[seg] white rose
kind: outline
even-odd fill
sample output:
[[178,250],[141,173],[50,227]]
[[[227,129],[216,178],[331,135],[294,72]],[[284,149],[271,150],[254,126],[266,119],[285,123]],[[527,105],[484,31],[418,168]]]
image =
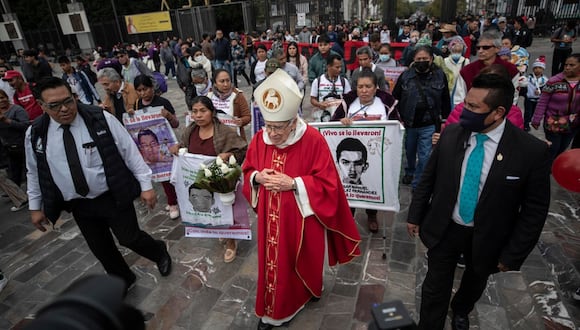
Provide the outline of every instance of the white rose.
[[212,173],[209,169],[205,168],[204,171],[205,176],[209,178],[210,177],[212,176]]

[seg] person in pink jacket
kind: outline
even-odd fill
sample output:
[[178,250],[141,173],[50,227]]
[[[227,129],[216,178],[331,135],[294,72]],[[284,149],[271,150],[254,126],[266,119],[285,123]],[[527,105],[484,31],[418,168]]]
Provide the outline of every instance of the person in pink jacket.
[[[525,128],[524,127],[524,121],[522,112],[520,108],[516,105],[512,105],[506,117],[513,125],[521,129]],[[463,110],[464,106],[464,102],[460,102],[462,103],[457,104],[448,116],[444,126],[440,129],[443,130],[445,126],[456,123],[459,123],[461,114]],[[488,73],[492,73],[509,77],[509,73],[502,65],[493,64],[488,67],[481,70],[480,74]],[[432,143],[433,145],[437,143],[439,139],[440,133],[434,133],[432,137]]]

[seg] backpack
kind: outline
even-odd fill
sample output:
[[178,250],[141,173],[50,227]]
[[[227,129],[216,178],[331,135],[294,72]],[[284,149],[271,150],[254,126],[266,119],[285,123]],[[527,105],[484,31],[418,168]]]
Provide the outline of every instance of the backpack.
[[[339,76],[343,90],[343,92],[346,87],[345,84],[345,78],[341,75],[339,75]],[[321,79],[324,75],[323,73],[322,75],[318,77],[317,82],[317,88],[319,94],[320,92],[320,83]]]
[[164,75],[159,72],[155,71],[154,73],[153,71],[153,77],[157,84],[159,92],[160,91],[162,92],[160,93],[165,93],[168,91],[168,87]]

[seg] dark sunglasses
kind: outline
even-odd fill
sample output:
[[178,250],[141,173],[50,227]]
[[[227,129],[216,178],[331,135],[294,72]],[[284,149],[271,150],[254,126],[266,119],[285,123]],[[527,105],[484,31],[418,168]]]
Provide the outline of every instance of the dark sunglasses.
[[490,45],[485,45],[483,46],[477,46],[475,47],[479,50],[480,49],[488,50],[496,46]]

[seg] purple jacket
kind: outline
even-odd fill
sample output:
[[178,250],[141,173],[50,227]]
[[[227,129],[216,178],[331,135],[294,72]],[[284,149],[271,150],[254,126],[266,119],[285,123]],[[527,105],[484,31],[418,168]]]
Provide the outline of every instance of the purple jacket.
[[[574,114],[579,115],[580,113],[580,82],[573,89],[571,86],[564,78],[564,73],[559,73],[548,80],[543,89],[531,122],[534,126],[539,125],[542,120],[554,115],[559,116]],[[577,115],[575,119],[571,124],[574,128],[580,124],[580,120]]]

